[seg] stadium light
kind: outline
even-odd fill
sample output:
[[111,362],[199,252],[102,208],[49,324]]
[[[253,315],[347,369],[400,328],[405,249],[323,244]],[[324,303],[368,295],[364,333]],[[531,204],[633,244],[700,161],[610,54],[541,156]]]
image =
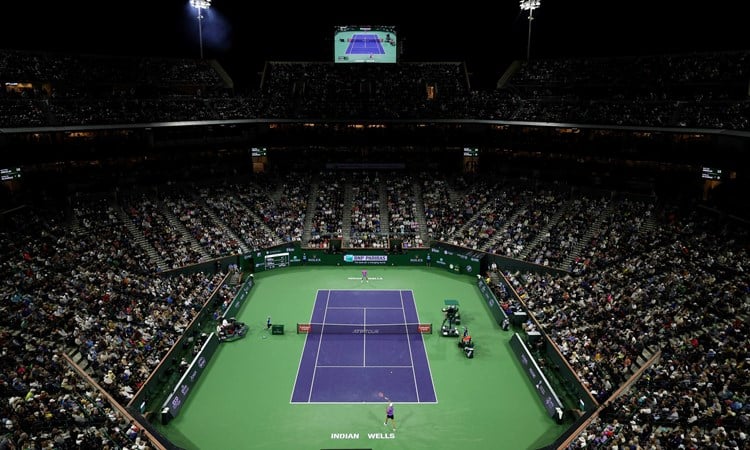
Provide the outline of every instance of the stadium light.
[[528,10],[529,12],[528,21],[528,33],[527,50],[527,54],[526,56],[527,62],[530,58],[531,35],[533,16],[533,10],[540,7],[541,0],[520,0],[520,8],[525,11]]
[[211,4],[211,0],[190,0],[190,5],[194,8],[196,8],[198,13],[197,17],[198,21],[199,38],[200,54],[200,59],[203,60],[203,50],[202,27],[202,23],[203,15],[201,11],[209,9]]

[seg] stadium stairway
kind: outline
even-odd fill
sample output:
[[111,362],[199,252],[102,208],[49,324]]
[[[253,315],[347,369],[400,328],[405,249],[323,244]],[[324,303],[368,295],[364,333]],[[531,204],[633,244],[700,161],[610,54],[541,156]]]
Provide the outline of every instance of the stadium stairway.
[[446,190],[448,194],[451,207],[452,206],[457,206],[464,193],[455,188],[453,183],[449,182],[446,185]]
[[346,248],[351,246],[351,212],[353,201],[353,190],[351,181],[346,178],[344,186],[344,195],[342,217],[342,246]]
[[494,286],[499,285],[501,284],[500,277],[498,271],[489,270],[488,272],[490,277],[490,286]]
[[[424,209],[424,201],[422,193],[422,189],[420,183],[413,183],[413,190],[415,209],[415,218],[418,222],[419,226],[419,236],[426,238],[428,234]],[[425,244],[429,245],[430,244],[425,241]]]
[[200,244],[184,225],[170,210],[162,201],[158,201],[159,212],[164,215],[170,223],[183,237],[183,239],[190,243],[192,249],[201,255],[200,261],[210,260],[210,256],[204,248]]
[[517,72],[522,68],[522,62],[519,60],[514,60],[498,80],[496,84],[496,88],[500,89],[504,88],[506,84],[513,76]]
[[491,239],[486,243],[484,251],[489,252],[494,249],[496,251],[492,252],[504,256],[516,256],[504,254],[506,252],[497,252],[497,245],[500,241],[504,239],[507,234],[508,229],[510,225],[516,223],[519,217],[524,211],[525,206],[522,205],[522,207],[516,210],[516,212],[505,222],[501,228],[497,230]]
[[156,265],[159,271],[164,271],[169,269],[167,262],[163,259],[148,241],[140,229],[138,229],[124,210],[118,206],[113,206],[120,219],[127,229],[130,234],[138,245],[144,250],[149,257],[150,262]]
[[208,60],[208,63],[220,77],[224,85],[223,87],[230,89],[234,89],[234,83],[231,77],[221,65],[217,60]]
[[201,203],[207,205],[207,207],[203,208],[210,218],[222,231],[224,233],[229,236],[238,243],[241,253],[245,254],[250,252],[250,248],[246,245],[243,239],[236,235],[233,231],[215,212],[204,199],[201,199]]
[[74,347],[69,347],[65,349],[65,353],[70,357],[73,362],[77,365],[86,373],[96,379],[97,379],[104,374],[97,374],[92,367],[89,362],[79,350],[78,348]]
[[569,198],[555,213],[540,231],[537,235],[521,252],[518,259],[527,260],[532,251],[536,250],[544,241],[544,237],[554,225],[558,223],[561,217],[570,210],[572,203]]
[[379,201],[379,209],[381,229],[381,234],[385,235],[386,238],[388,238],[393,234],[395,234],[395,230],[391,230],[390,223],[390,219],[388,198],[387,194],[386,183],[379,183],[378,189]]
[[242,281],[242,272],[240,271],[236,271],[231,274],[231,275],[227,283],[231,286],[238,286]]
[[312,237],[312,233],[311,231],[313,218],[316,210],[319,186],[319,182],[315,179],[310,182],[310,191],[307,204],[307,209],[305,217],[304,226],[302,237],[302,243],[308,243]]
[[273,201],[274,205],[279,205],[280,202],[282,197],[284,188],[284,184],[282,183],[277,183],[273,190],[269,192],[269,196],[272,201]]
[[77,216],[75,214],[71,214],[70,217],[69,227],[71,231],[72,232],[77,235],[83,233],[84,231]]
[[650,358],[659,350],[645,347],[642,352],[632,363],[625,374],[626,376],[630,376],[639,370],[643,365],[647,363]]
[[476,217],[487,216],[491,210],[492,206],[488,204],[484,204],[486,205],[481,206],[474,215],[463,223],[456,232],[455,235],[460,237],[462,236],[466,236],[467,230],[473,226],[476,222]]
[[647,232],[651,233],[654,229],[658,227],[656,220],[653,216],[648,216],[641,227],[640,231],[643,232]]
[[564,270],[570,270],[571,265],[576,258],[581,255],[582,251],[588,246],[595,234],[601,231],[602,225],[604,219],[611,216],[614,208],[614,202],[609,202],[609,206],[603,212],[598,215],[596,219],[583,235],[571,252],[567,256],[562,262],[560,268]]
[[[267,225],[265,221],[260,218],[257,214],[241,201],[233,197],[228,199],[229,201],[233,202],[236,207],[244,212],[263,228],[265,229],[268,235],[275,235],[274,231]],[[251,252],[254,247],[255,249],[257,244],[255,244],[252,242],[248,242],[243,239],[239,239],[244,245]],[[271,245],[275,245],[281,242],[275,242]]]

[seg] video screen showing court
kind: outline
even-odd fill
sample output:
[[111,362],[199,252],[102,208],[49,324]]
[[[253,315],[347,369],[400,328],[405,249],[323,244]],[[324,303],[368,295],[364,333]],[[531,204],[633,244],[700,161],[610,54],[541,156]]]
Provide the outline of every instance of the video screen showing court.
[[396,28],[392,26],[336,26],[334,37],[334,62],[339,63],[396,63],[398,51]]

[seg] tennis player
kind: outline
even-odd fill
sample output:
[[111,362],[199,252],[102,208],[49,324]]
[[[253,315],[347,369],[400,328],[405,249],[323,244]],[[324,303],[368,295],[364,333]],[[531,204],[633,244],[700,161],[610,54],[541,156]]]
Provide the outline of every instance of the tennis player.
[[361,275],[361,284],[363,281],[369,283],[368,274],[367,270],[362,270]]
[[396,429],[396,426],[394,416],[394,407],[393,402],[389,402],[387,407],[386,410],[386,419],[383,425],[387,426],[389,419],[391,422],[393,431],[397,430]]

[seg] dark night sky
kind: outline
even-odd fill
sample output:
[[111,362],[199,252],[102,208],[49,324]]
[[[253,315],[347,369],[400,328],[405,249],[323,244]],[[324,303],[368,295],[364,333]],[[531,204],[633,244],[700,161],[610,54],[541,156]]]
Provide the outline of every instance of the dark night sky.
[[[436,2],[338,2],[339,8],[309,2],[302,6],[281,2],[256,3],[243,0],[215,0],[203,23],[204,55],[222,62],[238,86],[253,86],[265,60],[298,60],[331,61],[333,25],[396,25],[404,47],[403,61],[465,61],[472,75],[473,87],[490,87],[513,59],[525,58],[528,27],[527,12],[519,12],[518,1],[482,2],[450,2],[451,6],[437,6]],[[542,0],[542,6],[534,12],[531,52],[532,58],[564,56],[613,56],[750,49],[750,28],[737,0],[716,4],[671,1],[617,0]],[[0,48],[100,54],[180,57],[199,57],[197,12],[184,0],[158,0],[136,3],[118,3],[111,1],[56,2],[29,0],[4,6],[0,36]]]

